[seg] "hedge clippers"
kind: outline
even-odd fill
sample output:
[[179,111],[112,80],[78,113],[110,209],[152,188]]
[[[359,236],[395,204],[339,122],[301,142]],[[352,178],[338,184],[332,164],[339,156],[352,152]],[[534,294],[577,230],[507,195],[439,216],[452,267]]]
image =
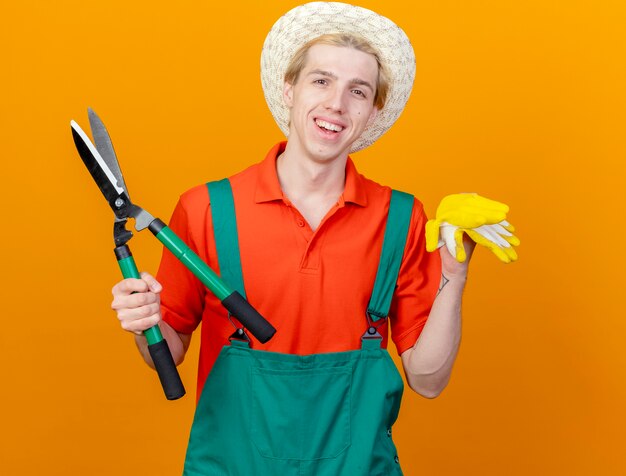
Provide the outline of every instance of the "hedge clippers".
[[[265,343],[274,335],[275,329],[236,291],[232,289],[179,238],[165,223],[131,202],[109,135],[103,123],[93,110],[89,109],[87,113],[96,146],[75,121],[71,121],[72,134],[78,152],[87,168],[115,214],[113,230],[115,246],[114,252],[124,278],[141,278],[127,243],[134,234],[125,228],[129,218],[134,218],[136,232],[148,228],[162,244],[210,290],[221,302],[231,315],[236,317],[260,342]],[[180,398],[186,393],[168,346],[158,326],[154,326],[144,332],[150,353],[167,399],[172,400]]]

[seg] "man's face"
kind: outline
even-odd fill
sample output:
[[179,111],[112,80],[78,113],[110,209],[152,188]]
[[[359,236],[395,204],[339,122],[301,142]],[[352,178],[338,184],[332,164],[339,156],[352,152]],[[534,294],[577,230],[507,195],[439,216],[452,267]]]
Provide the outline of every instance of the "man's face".
[[284,99],[290,110],[290,147],[298,149],[316,161],[326,162],[347,155],[353,142],[358,139],[365,128],[375,117],[378,110],[373,104],[378,73],[378,66],[374,56],[351,48],[319,44],[311,47],[308,52],[306,64],[302,70],[295,85],[285,84]]

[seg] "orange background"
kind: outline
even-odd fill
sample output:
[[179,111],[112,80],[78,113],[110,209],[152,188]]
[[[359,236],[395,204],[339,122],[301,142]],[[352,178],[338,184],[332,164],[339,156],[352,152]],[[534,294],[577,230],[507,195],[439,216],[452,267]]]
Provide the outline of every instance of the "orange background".
[[[359,3],[397,21],[412,39],[417,55],[417,79],[406,111],[394,128],[373,147],[355,156],[360,171],[380,182],[417,194],[431,216],[442,195],[471,190],[508,203],[522,242],[519,263],[505,266],[483,249],[475,255],[464,303],[464,339],[450,386],[434,401],[407,392],[395,436],[406,475],[625,475],[626,361],[623,301],[626,122],[626,8],[622,1],[363,1]],[[75,152],[68,123],[72,118],[87,126],[87,105],[99,112],[111,133],[134,201],[167,221],[179,193],[194,185],[231,174],[260,159],[281,136],[266,107],[259,82],[259,53],[267,31],[296,1],[201,2],[33,1],[5,2],[0,11],[1,76],[0,143],[2,154],[2,281],[0,473],[8,475],[179,475],[194,405],[197,341],[181,370],[189,395],[176,403],[165,401],[156,378],[136,354],[131,336],[121,331],[111,309],[109,288],[120,278],[112,251],[112,215]],[[146,231],[130,242],[140,269],[156,271],[161,245]]]

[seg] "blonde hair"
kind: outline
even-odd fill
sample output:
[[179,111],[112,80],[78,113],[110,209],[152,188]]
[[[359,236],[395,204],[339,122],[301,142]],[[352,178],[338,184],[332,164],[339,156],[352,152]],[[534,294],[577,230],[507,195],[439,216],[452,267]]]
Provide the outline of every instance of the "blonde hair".
[[297,50],[290,62],[286,70],[284,81],[292,85],[296,83],[300,74],[306,63],[308,50],[313,46],[319,44],[352,48],[365,53],[371,54],[376,59],[378,66],[378,74],[374,99],[374,106],[381,110],[385,104],[389,90],[390,80],[390,73],[382,61],[380,53],[364,38],[358,35],[350,33],[333,33],[319,36],[309,41]]

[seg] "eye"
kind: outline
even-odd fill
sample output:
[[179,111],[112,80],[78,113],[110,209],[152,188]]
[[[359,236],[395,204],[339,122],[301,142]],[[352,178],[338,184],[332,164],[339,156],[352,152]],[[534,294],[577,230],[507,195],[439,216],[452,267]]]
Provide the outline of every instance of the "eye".
[[314,84],[326,85],[327,84],[327,80],[325,79],[316,79],[312,82],[314,82]]
[[362,97],[366,97],[365,92],[359,89],[353,89],[352,92],[357,95]]

